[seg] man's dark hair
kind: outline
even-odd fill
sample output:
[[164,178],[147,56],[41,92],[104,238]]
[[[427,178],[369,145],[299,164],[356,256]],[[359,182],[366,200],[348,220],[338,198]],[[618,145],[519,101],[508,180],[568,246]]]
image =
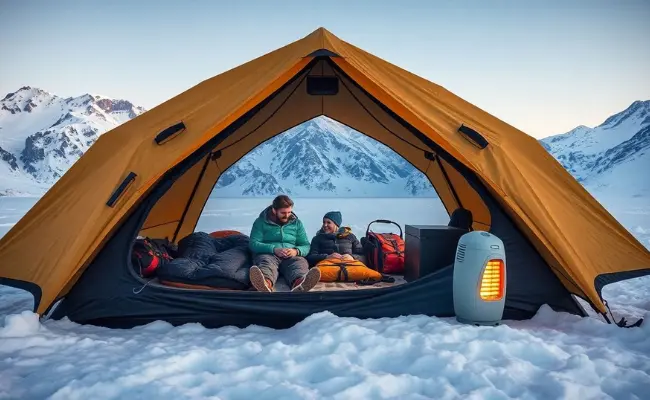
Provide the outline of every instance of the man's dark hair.
[[272,207],[277,210],[278,209],[292,207],[294,204],[292,200],[286,195],[279,195],[273,200]]

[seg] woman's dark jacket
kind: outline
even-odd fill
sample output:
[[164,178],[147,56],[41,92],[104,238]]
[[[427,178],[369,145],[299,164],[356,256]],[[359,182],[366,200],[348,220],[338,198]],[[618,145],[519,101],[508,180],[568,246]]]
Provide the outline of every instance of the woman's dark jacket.
[[313,266],[317,263],[323,260],[329,255],[335,253],[352,255],[354,259],[359,259],[359,256],[363,255],[363,247],[355,235],[351,233],[350,227],[341,227],[337,233],[324,233],[321,228],[311,242],[310,251],[306,257],[310,265]]

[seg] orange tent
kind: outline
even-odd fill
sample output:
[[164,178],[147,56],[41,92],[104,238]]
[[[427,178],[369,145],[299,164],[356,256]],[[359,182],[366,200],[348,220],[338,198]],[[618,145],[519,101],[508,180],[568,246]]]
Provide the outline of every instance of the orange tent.
[[[86,272],[92,275],[93,264],[107,253],[107,243],[121,235],[127,225],[135,232],[124,244],[139,234],[176,241],[192,232],[213,187],[222,172],[263,141],[319,115],[327,115],[389,146],[428,176],[449,213],[460,207],[471,210],[474,217],[473,229],[497,231],[506,223],[552,272],[567,291],[588,301],[598,312],[606,312],[599,292],[606,283],[650,273],[650,253],[610,215],[536,140],[441,87],[366,52],[321,28],[297,41],[205,81],[103,135],[0,241],[0,275],[3,283],[29,289],[36,297],[35,308],[40,314],[71,291]],[[127,264],[128,256],[115,262]]]

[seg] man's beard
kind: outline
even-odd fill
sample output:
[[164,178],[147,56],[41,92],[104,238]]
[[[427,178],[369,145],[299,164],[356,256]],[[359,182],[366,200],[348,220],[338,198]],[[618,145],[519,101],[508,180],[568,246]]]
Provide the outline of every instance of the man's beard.
[[289,222],[289,216],[287,216],[283,219],[278,215],[275,213],[273,213],[273,217],[274,217],[276,223],[280,225],[283,225]]

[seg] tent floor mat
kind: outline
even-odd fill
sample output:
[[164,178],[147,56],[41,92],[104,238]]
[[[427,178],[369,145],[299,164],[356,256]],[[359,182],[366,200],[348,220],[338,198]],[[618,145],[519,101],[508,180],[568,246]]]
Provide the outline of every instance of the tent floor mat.
[[[407,283],[402,275],[388,275],[395,279],[395,282],[381,282],[371,285],[358,285],[353,282],[320,282],[310,291],[333,291],[356,290],[370,289],[385,288],[399,285]],[[220,288],[211,288],[197,284],[193,285],[180,283],[168,282],[161,282],[158,278],[154,278],[150,283],[167,287],[181,288],[197,290],[236,290],[238,289]],[[276,282],[275,292],[290,292],[290,288],[288,284],[281,275]],[[250,290],[255,290],[251,288]]]
[[[310,291],[333,291],[354,290],[373,289],[390,287],[400,285],[406,283],[402,275],[388,275],[395,279],[395,282],[381,282],[371,285],[358,285],[353,282],[320,282]],[[281,277],[279,277],[276,283],[275,291],[280,292],[289,292],[290,288],[286,281]]]

